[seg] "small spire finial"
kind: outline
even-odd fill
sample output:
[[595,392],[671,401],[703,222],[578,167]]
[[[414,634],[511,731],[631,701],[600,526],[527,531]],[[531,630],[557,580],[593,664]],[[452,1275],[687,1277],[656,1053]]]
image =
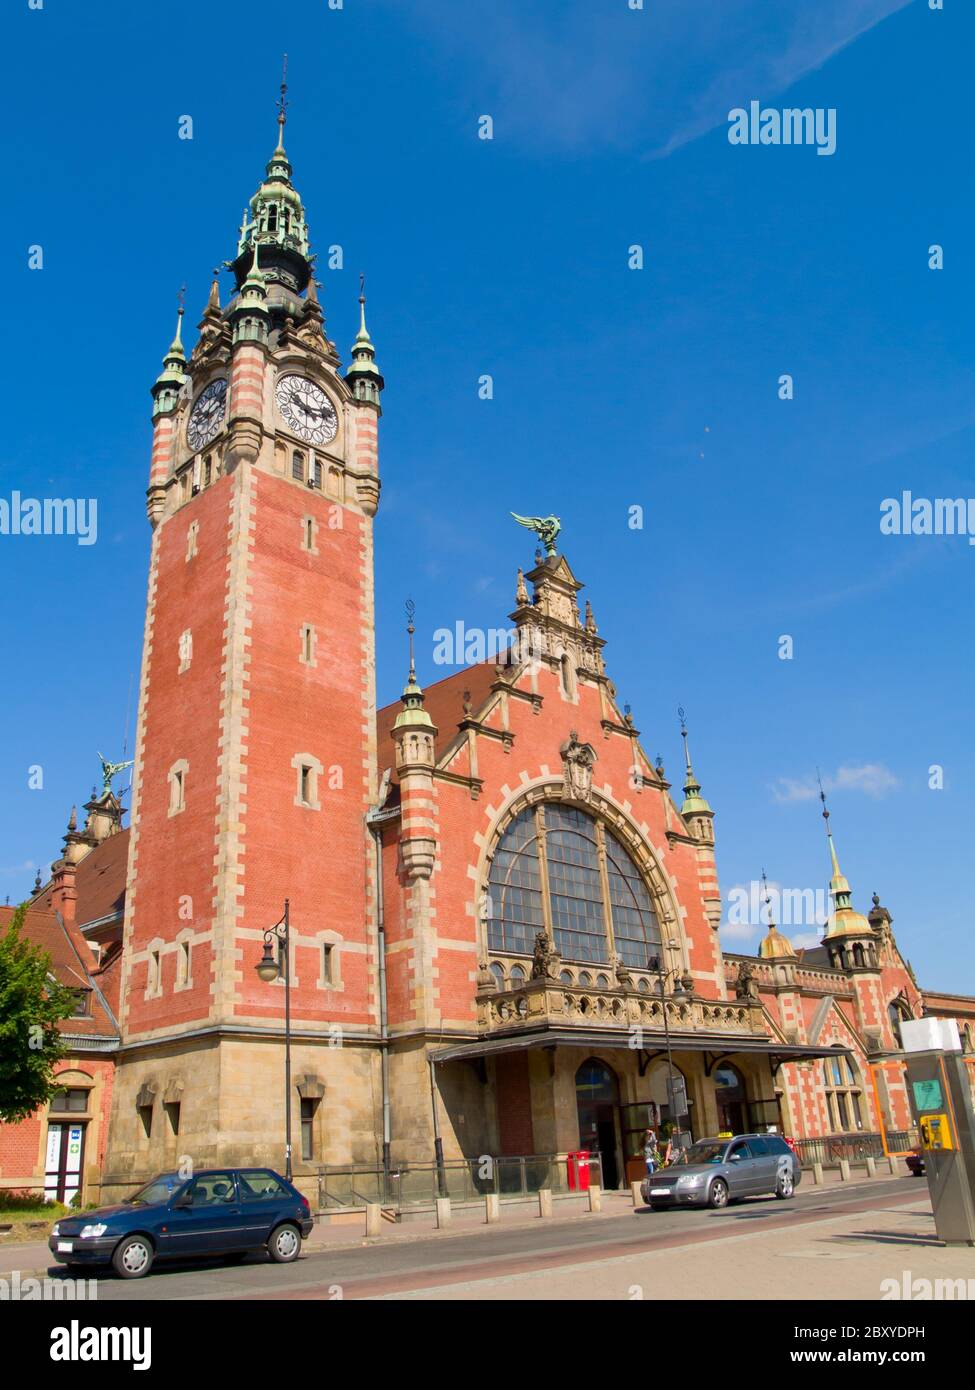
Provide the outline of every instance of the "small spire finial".
[[683,743],[686,769],[689,778],[692,777],[692,770],[689,752],[688,733],[685,716],[685,711],[683,707],[678,706],[677,711],[680,722],[680,730]]
[[277,120],[281,131],[279,137],[279,146],[283,141],[283,128],[286,123],[287,95],[287,72],[288,56],[286,52],[283,56],[282,79],[280,86],[280,95],[278,99],[278,115]]
[[409,682],[414,685],[416,680],[415,670],[414,647],[415,619],[415,604],[412,599],[408,599],[405,604],[405,609],[408,619],[407,630],[409,641]]
[[763,890],[762,895],[766,910],[767,924],[770,928],[775,926],[771,911],[771,900],[768,889],[768,884],[765,870],[763,866],[761,877]]

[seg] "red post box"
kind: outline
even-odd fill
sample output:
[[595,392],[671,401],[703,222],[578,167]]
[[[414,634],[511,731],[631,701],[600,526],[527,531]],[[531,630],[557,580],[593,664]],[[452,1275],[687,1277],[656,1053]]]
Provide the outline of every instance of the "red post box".
[[589,1155],[588,1151],[575,1151],[567,1154],[567,1168],[568,1188],[573,1191],[588,1191],[590,1184],[590,1176]]

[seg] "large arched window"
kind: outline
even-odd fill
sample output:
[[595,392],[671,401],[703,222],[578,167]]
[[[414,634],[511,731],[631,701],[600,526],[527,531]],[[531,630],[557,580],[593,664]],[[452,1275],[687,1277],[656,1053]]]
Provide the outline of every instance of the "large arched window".
[[847,1056],[837,1055],[824,1060],[824,1077],[830,1126],[833,1132],[852,1132],[863,1128],[862,1090],[858,1077]]
[[905,1021],[910,1021],[912,1016],[905,1002],[899,998],[892,1001],[888,1006],[888,1017],[895,1044],[900,1049],[903,1045],[901,1031],[901,1024]]
[[650,894],[638,867],[618,838],[599,820],[579,808],[558,803],[549,803],[523,810],[509,825],[496,850],[489,875],[488,948],[499,951],[532,952],[536,932],[547,929],[564,960],[607,963],[615,951],[630,968],[646,968],[648,957],[660,953],[660,931]]

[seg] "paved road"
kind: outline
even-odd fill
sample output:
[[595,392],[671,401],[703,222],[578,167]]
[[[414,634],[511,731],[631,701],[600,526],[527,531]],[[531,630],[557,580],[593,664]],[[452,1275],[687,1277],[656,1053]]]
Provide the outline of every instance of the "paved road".
[[[242,1264],[209,1263],[192,1265],[161,1264],[149,1278],[137,1282],[99,1276],[98,1301],[128,1300],[281,1299],[356,1299],[394,1295],[481,1278],[597,1262],[624,1254],[700,1243],[757,1230],[781,1230],[845,1213],[877,1212],[926,1199],[926,1188],[911,1177],[858,1186],[804,1190],[791,1202],[757,1198],[721,1211],[689,1210],[659,1213],[632,1211],[620,1216],[547,1222],[512,1228],[457,1230],[423,1239],[307,1253],[291,1266],[276,1266],[262,1256],[251,1256]],[[50,1274],[64,1273],[63,1267],[51,1265]]]

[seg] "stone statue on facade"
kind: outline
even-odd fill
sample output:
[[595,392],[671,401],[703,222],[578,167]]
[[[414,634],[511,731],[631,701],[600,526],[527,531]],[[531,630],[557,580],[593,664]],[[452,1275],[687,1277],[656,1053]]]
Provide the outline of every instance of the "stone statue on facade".
[[531,980],[542,979],[556,979],[561,958],[559,954],[555,949],[551,939],[545,931],[538,931],[535,937],[531,975]]
[[563,764],[564,794],[571,799],[588,801],[591,791],[593,770],[597,755],[591,745],[580,743],[576,731],[572,729],[568,740],[561,745],[560,754]]
[[755,979],[752,965],[746,960],[741,960],[738,966],[735,989],[737,999],[749,999],[758,997],[758,983]]

